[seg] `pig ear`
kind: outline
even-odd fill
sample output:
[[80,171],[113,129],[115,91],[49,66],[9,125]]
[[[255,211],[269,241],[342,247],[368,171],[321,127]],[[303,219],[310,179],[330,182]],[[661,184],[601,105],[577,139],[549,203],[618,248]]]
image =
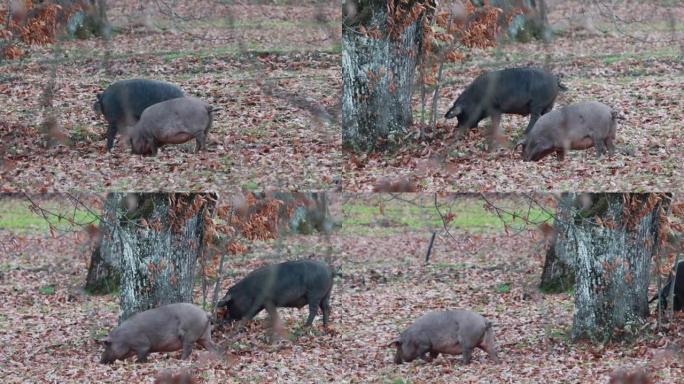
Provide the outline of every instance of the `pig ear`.
[[520,147],[524,150],[526,143],[526,137],[523,137],[517,142],[514,148],[514,150],[518,150],[519,146]]
[[461,105],[456,105],[452,107],[453,115],[455,116],[461,114],[462,110],[462,109]]
[[386,346],[388,347],[400,347],[401,345],[401,341],[397,339],[397,340],[392,341],[391,343]]

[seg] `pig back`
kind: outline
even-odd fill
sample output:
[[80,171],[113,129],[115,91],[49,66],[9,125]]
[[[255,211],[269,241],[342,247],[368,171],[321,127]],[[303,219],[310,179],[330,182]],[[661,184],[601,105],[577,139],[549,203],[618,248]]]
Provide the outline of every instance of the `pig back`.
[[129,337],[138,337],[143,334],[152,341],[156,339],[165,338],[169,335],[177,335],[180,328],[186,331],[193,330],[197,331],[199,336],[205,330],[209,320],[206,313],[202,310],[194,305],[187,303],[175,303],[137,313],[122,323],[115,331],[117,334],[126,335]]
[[182,143],[192,138],[198,133],[205,130],[209,122],[209,116],[210,106],[205,102],[197,98],[191,97],[183,97],[169,100],[155,104],[145,109],[135,129],[143,132],[147,135],[154,137],[158,142],[171,144],[172,143]]
[[430,312],[420,317],[407,329],[402,334],[400,338],[402,344],[427,344],[431,346],[433,350],[440,351],[451,349],[459,343],[458,332],[459,334],[459,324],[450,313],[446,312]]
[[247,295],[260,302],[270,301],[279,306],[289,306],[302,307],[306,302],[305,298],[309,295],[323,297],[332,287],[332,272],[326,264],[312,260],[299,260],[297,261],[290,261],[278,264],[265,266],[253,271],[228,291],[233,295]]
[[118,81],[109,86],[102,94],[100,102],[101,111],[105,116],[108,121],[116,121],[122,118],[137,120],[146,108],[157,103],[174,98],[183,97],[183,91],[177,86],[163,81],[144,79],[131,79]]
[[576,129],[578,134],[598,133],[600,137],[605,137],[613,124],[612,108],[602,103],[595,101],[590,101],[586,102],[581,102],[572,104],[564,108],[566,119],[567,129],[571,131]]

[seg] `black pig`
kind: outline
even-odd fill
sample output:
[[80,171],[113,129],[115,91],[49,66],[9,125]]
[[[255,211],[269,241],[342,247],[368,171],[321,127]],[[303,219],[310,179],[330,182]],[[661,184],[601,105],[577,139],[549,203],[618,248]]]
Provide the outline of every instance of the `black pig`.
[[146,108],[160,102],[185,96],[178,86],[162,81],[142,79],[131,79],[116,82],[112,84],[102,93],[98,95],[93,107],[96,112],[102,113],[108,123],[107,136],[107,151],[111,150],[117,132],[137,122]]
[[[673,302],[673,309],[676,311],[682,311],[684,308],[684,261],[680,261],[677,265],[676,278],[674,281]],[[667,309],[668,305],[668,300],[673,280],[671,276],[658,295],[650,300],[650,302],[654,301],[658,296],[663,309]]]
[[308,304],[309,308],[309,315],[305,326],[311,326],[320,306],[323,314],[323,324],[327,325],[330,312],[330,295],[333,283],[333,273],[330,267],[322,262],[311,260],[299,260],[265,266],[253,271],[230,288],[217,307],[225,307],[224,318],[229,321],[250,319],[257,315],[261,310],[266,309],[274,325],[278,318],[276,307],[293,307],[300,308]]
[[512,68],[488,72],[480,75],[462,92],[445,115],[446,119],[458,117],[457,137],[462,136],[467,129],[477,127],[480,121],[488,117],[492,117],[492,129],[490,133],[490,141],[497,135],[501,114],[532,115],[525,131],[526,135],[540,116],[552,110],[558,91],[566,89],[554,75],[542,69],[524,67],[526,68]]

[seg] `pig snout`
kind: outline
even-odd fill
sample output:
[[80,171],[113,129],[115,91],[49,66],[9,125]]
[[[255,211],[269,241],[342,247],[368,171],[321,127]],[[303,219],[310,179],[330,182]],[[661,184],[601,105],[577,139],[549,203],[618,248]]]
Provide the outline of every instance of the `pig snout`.
[[111,364],[114,360],[112,357],[107,355],[108,354],[103,354],[100,361],[101,364]]
[[394,363],[397,364],[402,364],[403,362],[401,356],[401,354],[399,348],[398,349],[395,355],[394,359]]
[[397,364],[402,364],[403,362],[401,348],[402,350],[401,342],[400,340],[396,340],[394,341],[387,346],[390,347],[395,347],[396,349],[395,355],[394,358],[394,363]]

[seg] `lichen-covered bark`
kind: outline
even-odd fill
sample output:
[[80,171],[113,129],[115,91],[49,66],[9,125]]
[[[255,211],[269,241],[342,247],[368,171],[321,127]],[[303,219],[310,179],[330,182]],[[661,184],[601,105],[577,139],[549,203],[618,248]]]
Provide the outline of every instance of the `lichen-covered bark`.
[[92,253],[85,285],[85,290],[91,293],[98,294],[106,294],[114,291],[118,288],[120,279],[120,251],[118,247],[120,243],[112,240],[116,234],[117,226],[113,225],[116,221],[116,209],[119,204],[119,197],[117,194],[109,193],[105,201],[99,228],[100,236],[98,243]]
[[[203,249],[204,218],[203,213],[206,206],[189,216],[182,212],[177,212],[170,206],[171,194],[117,194],[120,203],[117,209],[117,229],[115,238],[120,255],[122,276],[120,288],[121,322],[137,312],[175,302],[192,302],[192,291],[194,283],[196,261]],[[176,199],[192,200],[195,195],[175,195]]]
[[[414,74],[420,51],[421,29],[418,21],[405,28],[397,39],[387,35],[387,5],[385,1],[363,1],[347,0],[355,3],[359,14],[368,15],[355,19],[356,24],[343,23],[342,44],[342,66],[343,88],[342,104],[343,124],[343,146],[358,151],[366,151],[392,146],[396,137],[412,124],[411,98],[413,90]],[[369,37],[359,31],[360,24],[368,31],[378,29],[383,37],[377,38]]]
[[576,243],[573,239],[568,237],[572,235],[568,230],[568,224],[571,220],[572,214],[572,203],[574,199],[574,194],[564,192],[559,200],[556,215],[554,222],[554,236],[545,257],[545,262],[540,285],[540,289],[546,292],[555,293],[563,292],[573,287],[575,278],[575,257],[577,253],[576,247]]
[[[656,249],[658,228],[658,211],[662,208],[660,204],[638,221],[633,228],[626,224],[628,218],[623,215],[623,194],[597,194],[592,196],[594,206],[600,206],[598,210],[590,207],[581,211],[591,211],[595,215],[589,216],[580,212],[575,215],[575,221],[568,226],[569,237],[564,241],[575,241],[576,260],[575,308],[572,333],[574,339],[587,338],[594,340],[605,340],[615,336],[614,331],[622,329],[630,325],[639,325],[648,314],[648,288],[650,269],[650,261]],[[648,194],[632,195],[646,203]],[[600,217],[600,221],[610,225],[597,225],[596,216]]]

